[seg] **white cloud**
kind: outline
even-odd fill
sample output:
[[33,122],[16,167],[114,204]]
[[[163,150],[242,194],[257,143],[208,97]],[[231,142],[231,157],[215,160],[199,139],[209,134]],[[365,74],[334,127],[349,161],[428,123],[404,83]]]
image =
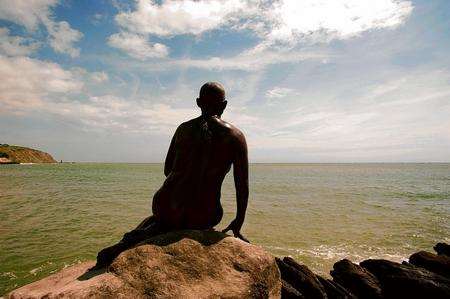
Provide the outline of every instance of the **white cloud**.
[[40,107],[40,111],[62,117],[75,123],[81,123],[85,131],[102,131],[106,130],[123,131],[130,133],[147,133],[167,135],[171,133],[176,125],[191,118],[195,117],[197,113],[194,109],[178,108],[166,104],[158,103],[154,104],[146,102],[139,102],[131,100],[127,100],[110,94],[99,96],[89,96],[85,98],[83,102],[77,101],[63,101],[57,102],[50,100]]
[[[310,52],[304,51],[275,51],[267,49],[259,53],[255,53],[247,51],[231,57],[214,57],[203,59],[196,59],[188,58],[167,60],[164,64],[158,62],[134,63],[126,61],[126,67],[135,68],[147,71],[155,71],[172,69],[177,69],[181,67],[186,68],[192,68],[221,71],[228,70],[242,70],[252,72],[256,72],[270,65],[282,63],[289,63],[298,62],[306,60],[322,60],[331,57],[328,53],[321,51]],[[110,61],[114,64],[121,68],[122,63],[121,61]]]
[[107,16],[103,14],[97,13],[91,16],[91,23],[94,25],[98,25],[102,23],[106,18]]
[[[130,132],[150,132],[164,134],[170,133],[176,124],[197,115],[196,109],[178,108],[161,103],[161,98],[155,102],[127,100],[113,95],[90,96],[88,91],[84,90],[84,85],[82,78],[89,77],[93,80],[104,81],[108,79],[107,73],[101,72],[88,73],[85,69],[75,68],[69,70],[65,70],[55,63],[24,57],[6,57],[0,55],[0,113],[28,115],[29,114],[44,113],[62,117],[65,121],[83,124],[85,130],[98,130],[121,129]],[[77,95],[81,100],[70,99],[70,95]]]
[[4,54],[8,56],[23,56],[31,54],[39,48],[40,44],[31,39],[18,36],[10,36],[8,28],[0,28],[0,54]]
[[155,1],[136,0],[134,8],[123,10],[116,16],[116,20],[122,31],[109,37],[109,44],[140,60],[168,55],[168,48],[162,44],[150,44],[147,39],[152,35],[167,37],[185,34],[201,35],[205,32],[221,28],[232,30],[249,30],[259,37],[260,41],[255,47],[230,58],[220,57],[213,57],[205,59],[185,59],[169,62],[173,65],[210,69],[235,69],[256,70],[274,63],[303,60],[302,54],[292,50],[298,43],[308,43],[325,42],[335,39],[344,39],[358,35],[365,31],[376,29],[394,27],[403,23],[410,14],[413,8],[411,1],[393,0],[326,0],[322,1],[310,0],[282,0],[276,1],[254,0],[232,0],[228,1],[218,0],[166,0],[159,3]]
[[236,56],[227,58],[215,57],[207,59],[200,59],[196,60],[192,59],[174,60],[172,64],[188,67],[222,70],[239,70],[256,71],[273,64],[291,62],[297,62],[309,59],[322,59],[329,56],[324,53],[316,53],[297,51],[298,52],[276,51],[267,50],[260,53],[244,52]]
[[107,73],[103,71],[101,72],[94,72],[90,74],[90,79],[96,83],[100,83],[105,82],[109,80],[109,77]]
[[[42,107],[42,111],[67,118],[75,122],[80,122],[84,125],[84,129],[90,131],[102,131],[106,130],[123,131],[127,133],[150,133],[154,135],[158,134],[167,136],[171,134],[177,126],[183,122],[198,116],[200,111],[192,105],[192,108],[185,108],[177,107],[163,103],[163,98],[153,99],[151,101],[156,103],[128,100],[113,95],[105,94],[107,95],[89,97],[83,102],[48,102],[46,106]],[[241,125],[250,125],[257,120],[255,117],[248,116],[228,108],[226,114],[227,118],[232,119],[234,124]]]
[[164,45],[159,43],[155,43],[151,44],[146,37],[141,35],[127,32],[122,32],[111,35],[108,40],[108,44],[113,47],[117,48],[125,52],[132,57],[136,58],[140,60],[145,60],[149,58],[157,58],[164,57],[168,55],[168,48]]
[[32,31],[36,30],[38,26],[42,23],[42,21],[49,18],[51,8],[57,5],[58,0],[36,0],[32,1],[22,0],[16,0],[12,1],[6,0],[0,0],[0,19],[4,19],[24,26],[27,30]]
[[[295,100],[289,102],[290,106],[277,106],[277,110],[270,108],[271,113],[264,113],[259,122],[251,125],[254,129],[248,139],[252,148],[268,150],[274,149],[300,153],[299,160],[309,156],[330,161],[337,159],[341,161],[378,161],[413,160],[424,152],[450,145],[450,120],[447,116],[450,112],[450,92],[449,88],[450,74],[448,70],[434,70],[426,69],[405,73],[395,73],[384,76],[384,80],[372,85],[361,86],[354,94],[346,94],[345,98],[332,101],[323,99],[339,97],[342,89],[338,86],[312,94],[299,93]],[[430,160],[435,158],[429,156],[424,158]],[[343,89],[349,88],[343,85]]]
[[276,1],[254,0],[232,0],[228,1],[214,0],[202,0],[198,1],[188,0],[166,0],[159,4],[154,1],[137,0],[134,10],[120,12],[116,17],[117,23],[126,30],[143,34],[154,34],[160,36],[170,36],[184,34],[191,34],[198,35],[208,31],[227,26],[233,30],[248,29],[255,31],[257,35],[262,36],[267,45],[277,41],[292,42],[311,38],[325,40],[335,38],[344,39],[372,29],[392,27],[402,24],[413,8],[410,1],[388,0],[326,0],[322,1],[312,0],[282,0]]
[[0,86],[0,102],[1,110],[8,111],[15,113],[20,113],[24,111],[29,111],[44,105],[49,96],[61,96],[67,93],[79,92],[83,86],[82,82],[76,80],[72,72],[62,69],[58,64],[25,57],[6,57],[0,55]]
[[39,25],[44,25],[49,35],[49,41],[50,45],[56,52],[68,54],[72,57],[78,56],[80,51],[78,48],[74,47],[74,43],[78,42],[82,38],[83,34],[77,30],[73,29],[68,23],[64,21],[58,22],[54,21],[52,15],[51,10],[58,4],[59,0],[33,0],[35,1],[19,0],[10,1],[6,0],[0,0],[0,19],[7,20],[23,26],[30,32],[33,32],[38,29]]
[[68,23],[64,21],[55,23],[53,22],[48,23],[47,27],[50,37],[50,46],[57,52],[61,53],[65,53],[73,57],[79,57],[80,49],[74,47],[74,43],[78,42],[83,36],[81,32],[70,27]]
[[283,98],[290,95],[295,94],[295,92],[294,90],[290,88],[280,87],[274,87],[266,92],[266,97],[271,98]]
[[[7,78],[0,82],[0,113],[17,114],[34,114],[51,115],[62,118],[65,122],[82,125],[78,128],[88,131],[98,131],[113,130],[117,132],[137,133],[170,135],[178,124],[199,115],[200,111],[195,105],[192,99],[192,107],[177,107],[178,101],[167,105],[168,99],[174,97],[178,99],[185,95],[185,91],[169,90],[164,94],[145,99],[132,97],[128,99],[112,94],[90,95],[88,83],[83,84],[83,78],[90,78],[95,81],[103,81],[108,79],[108,75],[104,72],[96,72],[90,73],[81,68],[63,69],[57,64],[24,57],[6,57],[0,56],[0,77]],[[226,117],[231,119],[239,125],[249,125],[255,122],[255,118],[231,107],[226,113]]]
[[154,34],[162,36],[168,36],[182,34],[199,34],[206,31],[211,30],[223,25],[236,17],[238,12],[245,13],[249,8],[247,1],[235,0],[224,1],[218,0],[206,0],[200,1],[186,0],[176,1],[172,0],[164,1],[159,5],[155,1],[137,0],[135,10],[130,12],[121,12],[116,16],[116,20],[119,25],[130,31],[145,34]]
[[384,0],[331,0],[327,1],[307,0],[300,1],[294,0],[285,0],[274,3],[274,8],[270,13],[274,25],[267,38],[271,40],[293,41],[297,39],[302,39],[310,35],[317,34],[327,39],[334,38],[342,39],[354,36],[364,31],[375,29],[391,27],[396,26],[404,22],[405,18],[409,16],[413,7],[410,1]]

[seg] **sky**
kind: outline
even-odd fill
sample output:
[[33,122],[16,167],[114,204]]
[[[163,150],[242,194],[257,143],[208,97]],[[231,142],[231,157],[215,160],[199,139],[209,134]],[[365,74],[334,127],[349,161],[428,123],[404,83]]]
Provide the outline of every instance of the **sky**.
[[0,0],[0,143],[16,144],[48,151],[58,160],[71,161],[123,162],[163,162],[172,135],[179,124],[200,114],[195,101],[202,83],[217,80],[225,86],[228,106],[222,118],[240,128],[247,137],[250,162],[450,162],[450,1],[356,0],[164,0],[160,1],[78,0]]

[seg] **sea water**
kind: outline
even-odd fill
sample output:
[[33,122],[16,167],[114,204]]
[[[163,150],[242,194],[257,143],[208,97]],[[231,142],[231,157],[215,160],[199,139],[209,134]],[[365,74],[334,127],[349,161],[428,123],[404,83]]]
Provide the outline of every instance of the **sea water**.
[[[418,250],[432,250],[432,246],[439,241],[450,242],[450,164],[251,164],[250,169],[250,196],[246,219],[242,232],[252,243],[260,245],[277,256],[291,256],[320,274],[327,275],[334,262],[344,257],[356,262],[369,258],[386,258],[399,262]],[[36,280],[74,263],[95,258],[97,251],[118,241],[124,233],[132,229],[145,217],[149,215],[152,196],[164,180],[162,164],[141,164],[64,163],[60,164],[0,165],[0,295],[14,288]],[[222,190],[224,217],[218,228],[224,228],[235,216],[235,193],[231,174],[226,177]]]

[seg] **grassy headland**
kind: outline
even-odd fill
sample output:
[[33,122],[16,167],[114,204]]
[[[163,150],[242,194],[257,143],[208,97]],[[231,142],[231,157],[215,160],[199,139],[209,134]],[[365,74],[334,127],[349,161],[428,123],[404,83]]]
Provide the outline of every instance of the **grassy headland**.
[[0,164],[5,164],[28,163],[56,163],[53,157],[49,154],[38,150],[25,147],[18,146],[12,145],[0,144]]

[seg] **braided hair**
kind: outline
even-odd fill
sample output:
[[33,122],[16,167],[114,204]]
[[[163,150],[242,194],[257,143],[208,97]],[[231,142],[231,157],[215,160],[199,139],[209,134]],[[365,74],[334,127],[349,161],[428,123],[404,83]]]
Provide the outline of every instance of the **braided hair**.
[[200,128],[200,135],[202,142],[202,149],[203,153],[200,168],[200,174],[199,179],[203,180],[211,156],[212,146],[212,141],[214,133],[212,126],[213,126],[213,118],[221,115],[225,106],[224,107],[225,97],[225,91],[222,85],[217,82],[206,82],[201,88],[197,102],[202,111],[199,124]]

